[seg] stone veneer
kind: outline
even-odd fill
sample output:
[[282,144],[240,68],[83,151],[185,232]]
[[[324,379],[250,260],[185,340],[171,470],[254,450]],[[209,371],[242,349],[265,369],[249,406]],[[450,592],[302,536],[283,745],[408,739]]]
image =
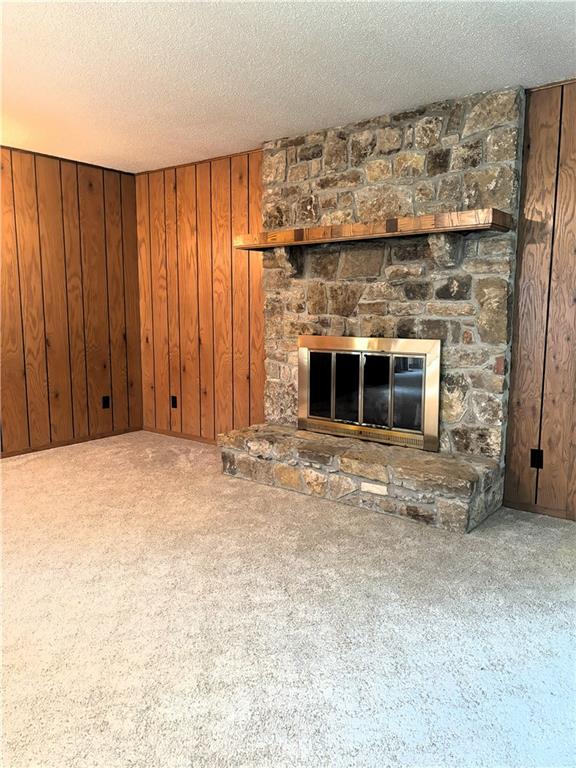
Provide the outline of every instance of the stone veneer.
[[520,89],[479,94],[456,100],[443,101],[398,114],[382,116],[351,125],[319,131],[306,135],[267,142],[264,146],[263,167],[263,224],[265,229],[376,221],[393,216],[494,206],[516,214],[520,127],[522,123],[524,98]]
[[[473,233],[396,238],[321,246],[303,246],[267,251],[264,256],[266,375],[266,421],[295,425],[297,413],[297,338],[299,334],[442,338],[441,423],[441,451],[503,458],[511,317],[511,295],[517,234],[513,231],[503,234]],[[263,215],[265,228],[376,220],[398,215],[494,206],[517,216],[523,93],[518,90],[506,90],[438,103],[399,114],[265,144],[263,163]]]
[[407,518],[450,530],[464,532],[471,530],[500,505],[499,467],[495,460],[425,452],[419,450],[297,431],[288,427],[262,425],[231,432],[218,438],[222,449],[223,470],[226,474],[363,508]]
[[[225,473],[461,531],[470,530],[500,505],[502,496],[512,295],[516,232],[480,233],[436,235],[278,249],[264,253],[266,387],[265,404],[266,425],[220,436]],[[521,90],[506,90],[432,104],[415,110],[265,144],[263,160],[263,221],[265,229],[375,221],[402,215],[495,206],[517,218],[521,136],[524,98]],[[297,431],[297,337],[304,334],[442,339],[441,372],[440,453],[432,454],[412,449]]]

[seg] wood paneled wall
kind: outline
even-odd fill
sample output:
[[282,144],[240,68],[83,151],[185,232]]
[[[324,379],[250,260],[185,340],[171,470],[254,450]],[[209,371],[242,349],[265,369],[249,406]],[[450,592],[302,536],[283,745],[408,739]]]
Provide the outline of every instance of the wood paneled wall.
[[2,225],[1,392],[2,454],[7,455],[142,427],[142,409],[136,232],[135,179],[133,175],[2,147],[1,164]]
[[144,428],[177,433],[212,441],[218,433],[264,421],[264,319],[261,254],[235,250],[232,246],[232,235],[261,230],[261,151],[257,151],[138,175],[136,179],[138,254],[140,285],[141,346]]
[[517,272],[517,296],[512,359],[505,500],[510,505],[576,519],[576,130],[576,82],[531,92],[528,98],[524,161],[523,198]]

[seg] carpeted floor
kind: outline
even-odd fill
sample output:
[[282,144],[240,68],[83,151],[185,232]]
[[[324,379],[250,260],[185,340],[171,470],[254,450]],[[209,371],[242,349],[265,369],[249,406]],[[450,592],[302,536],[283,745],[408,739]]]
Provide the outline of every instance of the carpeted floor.
[[389,766],[456,768],[557,768],[575,765],[575,725],[574,568],[576,549],[576,524],[505,510],[465,537],[221,476],[216,448],[151,434],[134,434],[3,460],[5,675],[5,768],[187,768],[255,766],[259,768],[385,768]]

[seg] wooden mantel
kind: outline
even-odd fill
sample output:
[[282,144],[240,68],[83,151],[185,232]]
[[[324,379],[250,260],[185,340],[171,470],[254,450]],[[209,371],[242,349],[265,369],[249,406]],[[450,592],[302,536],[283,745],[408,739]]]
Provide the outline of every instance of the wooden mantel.
[[512,225],[512,216],[495,208],[486,208],[463,211],[446,212],[413,217],[390,218],[382,222],[367,224],[356,223],[296,229],[278,230],[234,236],[234,247],[246,250],[263,250],[293,245],[322,244],[346,241],[452,232],[462,232],[488,230],[499,231],[508,231]]

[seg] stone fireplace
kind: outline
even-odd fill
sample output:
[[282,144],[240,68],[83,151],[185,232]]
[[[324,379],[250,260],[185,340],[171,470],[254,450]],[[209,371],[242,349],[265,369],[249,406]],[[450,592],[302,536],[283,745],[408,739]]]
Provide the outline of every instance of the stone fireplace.
[[[468,530],[499,506],[502,496],[511,316],[523,104],[523,92],[513,90],[476,95],[295,138],[267,142],[264,148],[263,176],[264,186],[263,213],[264,229],[379,221],[388,217],[494,207],[513,215],[514,227],[507,233],[450,233],[278,248],[264,252],[266,389],[265,402],[266,426],[222,438],[225,471],[234,474],[460,530]],[[297,431],[298,419],[299,336],[422,340],[438,340],[441,344],[438,455],[424,454],[409,448],[374,445],[343,437],[328,437]]]

